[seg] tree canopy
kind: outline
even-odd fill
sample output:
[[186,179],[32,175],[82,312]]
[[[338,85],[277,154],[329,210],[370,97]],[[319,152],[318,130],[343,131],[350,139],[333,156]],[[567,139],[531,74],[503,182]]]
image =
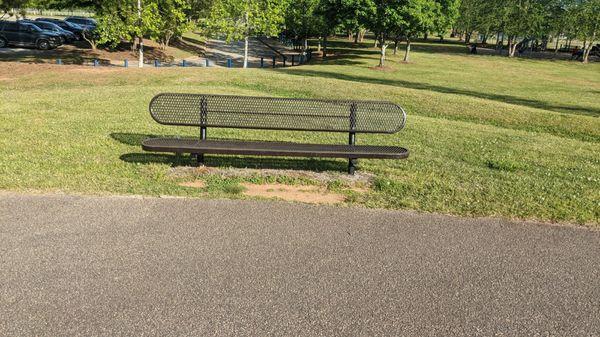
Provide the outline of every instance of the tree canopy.
[[498,48],[504,47],[506,41],[509,56],[513,57],[527,45],[538,45],[545,49],[554,39],[555,49],[559,48],[559,39],[576,40],[583,42],[583,61],[588,62],[590,51],[600,38],[600,0],[317,0],[93,0],[0,0],[0,10],[5,14],[17,8],[86,8],[95,12],[99,28],[92,34],[87,34],[86,38],[92,46],[101,45],[112,48],[124,40],[143,44],[141,37],[151,38],[166,48],[173,39],[181,37],[184,32],[195,27],[203,27],[207,33],[223,37],[228,41],[245,41],[245,66],[247,62],[248,37],[261,35],[274,36],[282,32],[296,40],[302,40],[306,49],[308,38],[320,38],[324,43],[324,55],[327,56],[327,37],[344,32],[357,43],[368,30],[373,34],[381,52],[380,65],[385,63],[386,49],[392,41],[397,48],[399,42],[406,41],[405,61],[409,61],[411,45],[415,38],[436,34],[442,38],[451,30],[469,44],[475,34],[482,37],[485,44],[489,36],[496,36]]

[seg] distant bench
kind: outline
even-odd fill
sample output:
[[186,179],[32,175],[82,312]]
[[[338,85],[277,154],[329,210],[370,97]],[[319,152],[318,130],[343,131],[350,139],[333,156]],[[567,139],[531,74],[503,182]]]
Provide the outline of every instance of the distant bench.
[[[198,139],[172,138],[150,138],[143,141],[142,146],[143,150],[157,152],[189,153],[196,158],[198,165],[203,163],[205,154],[250,155],[269,156],[349,158],[348,174],[354,174],[358,158],[403,159],[408,157],[409,151],[403,147],[391,146],[356,145],[356,133],[391,134],[401,131],[406,121],[406,112],[399,106],[389,102],[372,101],[328,100],[258,97],[192,94],[163,93],[154,97],[149,105],[150,114],[156,122],[166,125],[200,127]],[[350,134],[348,145],[317,144],[307,144],[284,142],[207,139],[207,127],[224,128],[282,130],[316,132],[342,132]]]

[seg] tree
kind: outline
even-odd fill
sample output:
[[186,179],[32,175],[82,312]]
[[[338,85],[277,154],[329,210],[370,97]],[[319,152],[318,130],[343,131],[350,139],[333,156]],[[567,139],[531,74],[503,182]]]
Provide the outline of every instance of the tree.
[[211,31],[225,34],[227,42],[238,40],[244,40],[244,60],[243,67],[247,69],[248,61],[248,40],[250,36],[255,35],[262,34],[270,36],[276,36],[281,30],[281,26],[284,21],[284,2],[276,0],[216,0],[210,13],[210,18],[208,24]]
[[433,31],[439,35],[441,40],[443,40],[444,35],[455,23],[459,15],[460,0],[435,0],[438,4],[437,9],[437,13],[434,14],[433,21]]
[[522,41],[529,37],[535,36],[540,30],[543,23],[544,15],[544,8],[538,0],[505,0],[506,4],[502,9],[503,31],[508,35],[509,53],[509,57],[514,57],[517,49]]
[[399,31],[399,25],[401,22],[400,10],[404,2],[403,0],[373,0],[374,14],[368,22],[369,28],[375,35],[376,40],[380,49],[379,67],[384,67],[386,58],[386,50],[389,45],[389,38]]
[[181,36],[190,26],[185,12],[190,9],[190,3],[186,0],[161,0],[155,2],[158,15],[155,22],[154,37],[160,44],[163,49],[169,46],[169,44],[172,38]]
[[336,28],[341,24],[342,16],[339,10],[341,7],[341,0],[320,0],[316,13],[320,18],[322,23],[321,28],[321,35],[323,38],[323,57],[326,58],[327,56],[327,37],[334,33]]
[[287,32],[294,36],[295,40],[302,39],[303,41],[304,49],[308,49],[307,38],[318,35],[323,29],[324,23],[321,16],[317,13],[320,0],[298,0],[296,1],[291,1],[287,8],[285,16],[285,25]]
[[583,0],[569,12],[573,14],[575,25],[576,36],[580,39],[584,41],[583,52],[583,63],[588,63],[591,50],[599,39],[600,41],[600,0]]
[[358,43],[360,32],[365,30],[365,26],[369,19],[374,14],[375,10],[372,0],[341,0],[338,9],[340,25],[347,31],[350,41],[353,37],[355,43]]
[[403,5],[398,12],[400,20],[397,23],[397,29],[404,37],[407,43],[404,61],[408,62],[411,49],[411,41],[417,36],[432,30],[435,26],[435,15],[440,12],[439,6],[441,5],[433,0],[405,0]]

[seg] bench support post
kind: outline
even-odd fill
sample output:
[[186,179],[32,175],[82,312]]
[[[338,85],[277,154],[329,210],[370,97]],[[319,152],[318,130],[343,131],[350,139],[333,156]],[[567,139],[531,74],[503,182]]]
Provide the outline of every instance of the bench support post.
[[[354,131],[356,128],[356,110],[357,108],[355,103],[352,103],[350,109],[350,114],[349,118],[350,120],[349,145],[354,146],[356,143],[356,132]],[[349,158],[348,170],[348,174],[353,175],[354,175],[356,169],[357,159],[355,158]]]
[[[348,174],[353,175],[354,175],[356,169],[356,165],[358,161],[356,158],[351,158],[349,159],[348,170]],[[349,145],[355,145],[356,137],[355,133],[354,132],[350,132],[349,135]]]
[[[204,165],[204,154],[198,153],[200,154],[196,154],[196,162],[198,166],[200,166]],[[206,127],[201,127],[200,132],[200,140],[206,140]]]
[[[207,103],[206,98],[202,98],[201,102],[200,111],[200,121],[202,126],[200,128],[200,139],[201,141],[206,140],[207,136],[207,128],[208,127],[204,126],[207,122]],[[196,154],[195,153],[196,161],[197,165],[199,166],[204,165],[204,154],[200,153]]]

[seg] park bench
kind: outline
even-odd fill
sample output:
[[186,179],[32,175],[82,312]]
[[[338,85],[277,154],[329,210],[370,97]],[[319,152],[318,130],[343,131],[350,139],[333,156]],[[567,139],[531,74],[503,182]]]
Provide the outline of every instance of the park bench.
[[[401,107],[393,103],[376,101],[325,100],[196,94],[162,93],[154,97],[149,106],[150,114],[155,121],[164,125],[199,127],[199,138],[153,138],[145,139],[142,144],[143,150],[157,152],[188,153],[195,157],[198,164],[204,164],[204,154],[303,157],[316,157],[345,158],[349,160],[348,172],[353,175],[358,158],[403,159],[408,157],[409,151],[403,147],[391,146],[356,145],[356,133],[367,133],[392,134],[401,130],[405,125],[406,113]],[[342,132],[350,134],[348,145],[320,144],[305,144],[285,142],[207,139],[207,129],[209,128],[226,128],[277,130],[319,132]]]

